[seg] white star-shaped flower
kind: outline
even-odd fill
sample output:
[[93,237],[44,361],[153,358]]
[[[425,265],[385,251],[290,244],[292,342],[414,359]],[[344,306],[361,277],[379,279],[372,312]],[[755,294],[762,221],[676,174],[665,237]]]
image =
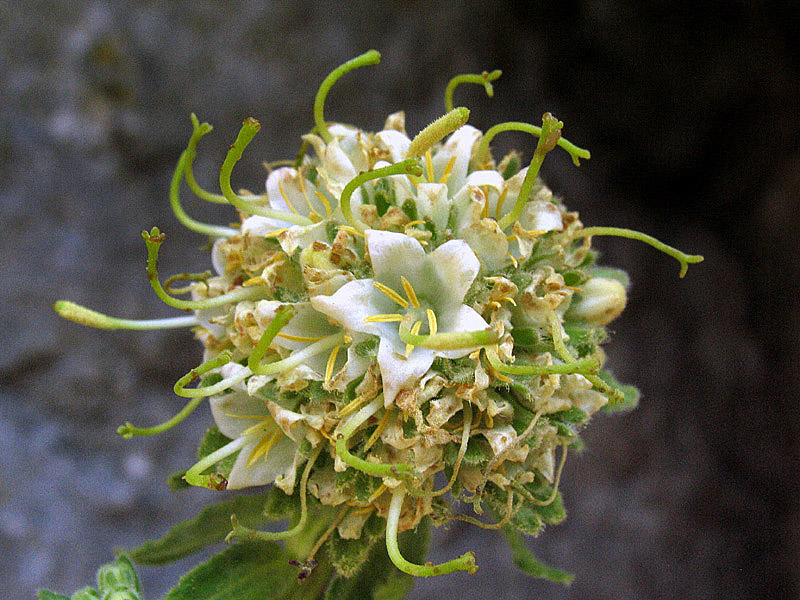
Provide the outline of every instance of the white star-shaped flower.
[[368,229],[365,235],[374,274],[373,279],[361,279],[347,283],[331,296],[315,296],[310,300],[315,309],[325,314],[347,330],[379,336],[378,362],[381,370],[385,403],[390,406],[400,390],[414,384],[428,371],[435,357],[456,358],[470,354],[476,347],[441,350],[407,346],[400,338],[399,327],[401,323],[410,324],[412,333],[428,334],[482,331],[489,327],[485,320],[474,310],[462,303],[465,295],[480,270],[480,264],[470,246],[462,240],[451,240],[427,255],[418,240],[404,234]]

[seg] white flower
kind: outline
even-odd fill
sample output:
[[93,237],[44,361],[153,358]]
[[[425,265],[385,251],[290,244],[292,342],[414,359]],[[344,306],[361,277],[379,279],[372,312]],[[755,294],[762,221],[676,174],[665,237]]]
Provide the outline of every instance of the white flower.
[[[470,353],[475,348],[463,348],[455,350],[434,350],[418,347],[411,349],[400,339],[399,326],[401,320],[413,323],[419,333],[442,333],[486,330],[489,324],[474,310],[463,304],[464,296],[480,270],[480,264],[467,243],[461,240],[451,240],[427,255],[419,242],[410,236],[386,231],[366,230],[366,238],[375,278],[355,280],[346,284],[331,296],[315,296],[310,300],[314,307],[348,330],[380,336],[378,359],[383,383],[385,404],[390,405],[400,390],[414,383],[429,370],[435,356],[457,358]],[[385,315],[385,320],[375,315]]]

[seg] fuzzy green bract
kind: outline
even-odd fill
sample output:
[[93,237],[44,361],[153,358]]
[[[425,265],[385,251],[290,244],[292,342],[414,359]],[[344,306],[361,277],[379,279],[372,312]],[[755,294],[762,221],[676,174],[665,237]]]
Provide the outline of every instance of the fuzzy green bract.
[[[170,185],[170,203],[180,223],[212,239],[212,273],[184,274],[161,281],[157,260],[166,236],[156,228],[143,232],[150,286],[166,304],[192,313],[175,319],[139,321],[111,317],[64,300],[54,304],[58,314],[82,324],[110,329],[191,328],[204,349],[203,362],[176,382],[174,392],[190,401],[172,419],[152,427],[121,426],[126,439],[175,428],[207,399],[214,425],[199,444],[198,461],[169,480],[175,491],[195,485],[223,492],[248,487],[255,495],[229,497],[129,554],[141,564],[164,564],[224,540],[233,545],[184,577],[168,599],[401,598],[415,578],[476,571],[481,558],[470,552],[440,564],[425,563],[428,527],[457,519],[506,532],[515,564],[530,575],[568,584],[572,576],[537,561],[523,539],[567,517],[559,487],[566,457],[582,446],[580,431],[596,412],[634,408],[639,393],[604,370],[607,325],[624,310],[630,283],[624,271],[595,265],[591,236],[612,235],[641,240],[679,260],[682,273],[703,257],[685,254],[642,233],[611,227],[586,227],[538,177],[548,152],[567,151],[577,165],[590,154],[562,137],[564,124],[546,112],[539,124],[499,123],[485,134],[468,123],[469,109],[452,106],[453,91],[461,83],[481,83],[491,96],[499,72],[454,77],[446,91],[447,113],[414,136],[407,135],[403,112],[391,114],[377,133],[330,121],[324,115],[325,98],[338,79],[381,58],[372,50],[343,64],[326,78],[314,103],[315,127],[303,137],[297,159],[270,165],[262,193],[238,195],[231,181],[237,164],[262,125],[248,117],[220,170],[220,194],[201,189],[192,170],[198,143],[212,128],[192,115],[192,133]],[[189,217],[180,198],[183,179],[200,200],[232,204],[241,219],[234,227],[203,224]],[[113,587],[116,599],[141,597],[138,582],[125,555],[99,576],[100,591],[83,589],[74,597],[91,598]],[[489,141],[498,133],[523,130],[537,139],[527,167],[518,152],[493,157]],[[39,598],[65,598],[43,590]],[[175,290],[176,279],[189,285]]]

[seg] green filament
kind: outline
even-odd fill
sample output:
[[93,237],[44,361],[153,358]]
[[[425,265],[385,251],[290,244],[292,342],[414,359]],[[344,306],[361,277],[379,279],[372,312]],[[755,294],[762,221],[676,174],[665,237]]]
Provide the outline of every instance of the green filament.
[[512,225],[520,216],[528,199],[536,178],[547,153],[554,148],[560,138],[560,133],[563,123],[548,113],[543,114],[543,124],[533,156],[527,172],[520,189],[515,205],[511,211],[497,222],[502,231]]
[[461,106],[450,111],[437,119],[420,131],[411,142],[407,152],[406,156],[410,157],[421,156],[435,144],[462,126],[468,121],[470,113],[469,109]]
[[383,406],[383,395],[381,394],[350,418],[337,435],[335,446],[337,455],[343,462],[356,469],[372,476],[398,478],[415,476],[416,472],[412,465],[401,463],[391,464],[370,462],[357,457],[350,453],[347,447],[347,442],[354,432]]
[[587,358],[563,364],[543,365],[511,365],[503,363],[500,359],[496,350],[486,348],[486,356],[490,365],[493,369],[502,373],[517,375],[540,375],[563,374],[579,373],[585,375],[593,373],[597,373],[599,366],[597,359]]
[[260,128],[260,123],[255,119],[249,118],[244,121],[236,140],[227,154],[220,171],[220,187],[226,200],[240,210],[251,215],[258,215],[291,223],[304,226],[313,224],[310,219],[301,215],[290,212],[277,210],[253,204],[242,197],[235,194],[231,186],[230,179],[233,168],[241,158],[243,152]]
[[467,83],[480,84],[484,86],[487,96],[491,98],[495,94],[491,82],[497,79],[502,75],[502,71],[498,70],[490,72],[485,71],[481,74],[464,74],[453,77],[448,84],[445,93],[445,108],[448,112],[452,111],[454,107],[453,102],[453,94],[457,86],[463,83]]
[[179,424],[194,411],[204,398],[204,396],[194,398],[187,403],[184,408],[168,420],[158,425],[147,428],[136,427],[132,423],[128,422],[118,427],[117,433],[125,439],[130,439],[135,436],[150,436],[159,434],[172,428]]
[[230,543],[234,537],[238,537],[255,541],[273,541],[287,539],[295,536],[302,532],[305,527],[307,516],[307,484],[311,470],[319,455],[322,449],[322,444],[319,444],[313,455],[309,458],[307,462],[301,478],[299,490],[301,509],[300,517],[297,523],[290,529],[280,532],[266,532],[245,527],[240,524],[235,514],[231,515],[231,520],[232,530],[225,538],[225,543]]
[[149,232],[143,231],[142,236],[148,249],[147,276],[153,289],[158,297],[169,306],[184,310],[199,310],[221,306],[245,300],[254,300],[263,298],[268,293],[268,288],[260,286],[243,287],[232,292],[211,298],[200,300],[183,300],[172,297],[164,290],[158,276],[158,259],[160,247],[166,236],[160,233],[159,229],[155,227]]
[[324,117],[324,106],[327,95],[331,87],[345,74],[362,66],[375,65],[380,62],[381,56],[379,52],[375,50],[370,50],[365,53],[346,62],[335,69],[324,79],[316,95],[314,105],[314,117],[317,130],[325,143],[329,143],[334,139],[327,127]]
[[181,204],[180,199],[180,187],[182,176],[189,162],[187,150],[182,153],[178,162],[171,181],[169,197],[172,210],[179,222],[189,229],[198,233],[212,237],[223,237],[227,238],[237,234],[237,230],[231,228],[203,223],[192,218],[186,213]]
[[[496,125],[487,130],[482,139],[478,147],[476,154],[476,160],[481,161],[488,159],[489,155],[489,145],[491,141],[497,134],[507,131],[521,131],[541,138],[542,128],[537,126],[522,122],[505,122]],[[589,151],[578,147],[565,139],[560,137],[557,144],[569,153],[575,165],[580,167],[580,159],[590,159],[591,156]]]
[[419,577],[426,577],[442,575],[458,571],[466,571],[473,575],[477,570],[474,553],[468,552],[453,560],[437,565],[430,564],[420,565],[409,562],[402,556],[398,544],[398,530],[401,511],[406,492],[403,486],[399,486],[393,492],[387,517],[386,534],[386,545],[389,556],[395,566],[402,572]]
[[221,475],[216,473],[208,474],[202,473],[220,461],[240,450],[247,442],[247,436],[241,436],[203,458],[194,465],[184,474],[183,479],[192,486],[203,487],[219,491],[225,490],[227,486],[227,480]]
[[355,228],[360,231],[364,231],[368,228],[353,215],[350,200],[354,191],[367,181],[377,179],[388,176],[401,174],[418,176],[422,174],[422,168],[417,158],[412,158],[384,167],[365,172],[360,174],[347,183],[342,192],[339,204],[345,219]]
[[212,386],[189,389],[185,387],[206,373],[227,364],[232,358],[232,354],[228,349],[221,352],[218,356],[203,363],[179,379],[175,384],[173,389],[175,394],[182,397],[203,399],[201,398],[223,391],[229,387],[230,383],[220,389],[220,385],[226,381],[224,380]]
[[461,332],[438,333],[433,335],[412,334],[410,326],[406,322],[402,322],[399,327],[399,337],[406,344],[434,350],[458,350],[495,344],[500,340],[497,332],[490,329],[473,331]]
[[628,229],[613,227],[589,227],[579,230],[573,234],[573,238],[607,235],[616,236],[642,241],[676,259],[681,265],[679,277],[683,278],[687,272],[689,264],[695,264],[703,261],[704,257],[700,255],[689,255],[675,248],[665,244],[653,237],[643,233]]
[[68,320],[87,326],[109,330],[123,329],[128,330],[151,330],[190,327],[198,324],[196,317],[191,315],[172,318],[147,320],[123,319],[109,316],[69,301],[59,300],[53,304],[53,308],[58,315]]

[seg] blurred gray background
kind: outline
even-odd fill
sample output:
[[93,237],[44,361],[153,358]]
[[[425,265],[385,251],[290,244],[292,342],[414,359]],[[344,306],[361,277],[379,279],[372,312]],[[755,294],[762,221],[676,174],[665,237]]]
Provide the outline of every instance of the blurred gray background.
[[[99,332],[58,320],[49,307],[56,298],[67,298],[115,315],[142,318],[173,315],[151,292],[144,275],[145,252],[139,232],[156,224],[169,235],[161,256],[163,273],[207,269],[202,238],[179,227],[167,205],[167,187],[172,169],[190,134],[189,112],[216,125],[201,146],[195,172],[212,189],[223,157],[243,118],[254,115],[264,126],[236,172],[236,183],[260,191],[265,175],[259,163],[294,156],[300,135],[312,127],[312,101],[320,80],[336,65],[374,46],[384,54],[382,64],[346,76],[329,96],[326,116],[378,130],[389,112],[404,109],[411,134],[443,112],[443,89],[452,75],[501,68],[493,100],[477,86],[458,88],[456,102],[472,108],[471,122],[482,129],[506,119],[538,122],[546,109],[565,121],[564,137],[591,150],[594,157],[576,170],[565,153],[552,152],[542,170],[548,182],[587,223],[637,228],[707,259],[679,280],[677,263],[644,245],[617,239],[596,240],[606,262],[628,269],[634,282],[629,304],[607,349],[616,375],[641,387],[643,404],[631,414],[597,417],[586,432],[587,450],[567,464],[563,488],[570,518],[531,542],[538,555],[578,575],[571,589],[531,580],[517,573],[499,535],[458,525],[434,533],[433,561],[474,548],[481,568],[475,577],[460,574],[419,582],[411,598],[746,598],[797,598],[800,581],[798,486],[798,218],[800,214],[800,52],[796,43],[800,20],[788,3],[709,2],[705,3],[539,2],[80,2],[0,2],[0,556],[0,596],[26,599],[41,585],[70,593],[87,582],[115,548],[132,547],[192,515],[213,495],[195,489],[174,495],[163,485],[166,475],[191,464],[198,436],[211,420],[206,408],[196,412],[183,426],[157,438],[123,441],[114,431],[126,419],[145,426],[165,420],[182,403],[170,392],[174,380],[199,362],[199,349],[188,331],[157,333]],[[148,599],[160,597],[193,562],[143,571]],[[229,209],[186,202],[193,216],[223,222],[233,218]],[[532,139],[507,133],[496,141],[501,150],[516,146],[531,156]]]

